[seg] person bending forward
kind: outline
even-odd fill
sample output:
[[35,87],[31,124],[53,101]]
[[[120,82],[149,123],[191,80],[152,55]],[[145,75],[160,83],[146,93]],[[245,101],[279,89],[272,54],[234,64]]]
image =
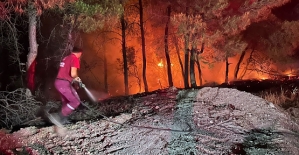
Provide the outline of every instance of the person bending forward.
[[80,98],[77,93],[75,89],[72,85],[72,81],[81,82],[81,80],[78,75],[78,69],[80,69],[80,60],[79,60],[82,54],[82,49],[74,47],[74,48],[70,55],[66,56],[60,63],[60,67],[54,84],[56,89],[59,93],[61,97],[62,105],[60,112],[56,113],[53,113],[49,114],[49,118],[52,123],[58,126],[62,126],[67,122],[67,118],[80,104]]

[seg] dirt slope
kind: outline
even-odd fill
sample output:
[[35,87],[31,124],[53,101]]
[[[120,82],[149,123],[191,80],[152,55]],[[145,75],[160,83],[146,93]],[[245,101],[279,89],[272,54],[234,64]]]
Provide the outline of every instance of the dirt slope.
[[[81,121],[74,124],[70,124],[66,126],[67,134],[63,136],[59,136],[53,131],[54,127],[52,126],[39,129],[32,127],[25,128],[11,134],[0,132],[0,150],[5,154],[26,154],[56,154],[85,155],[90,154],[94,155],[103,154],[128,154],[133,155],[176,154],[248,154],[252,155],[269,154],[274,154],[295,155],[299,154],[299,127],[286,112],[258,97],[251,94],[233,89],[223,88],[212,88],[208,87],[197,90],[178,90],[174,88],[164,90],[148,95],[131,98],[130,102],[134,102],[132,112],[109,118],[109,121],[102,119],[95,121]],[[118,101],[121,102],[128,102],[130,101]],[[123,123],[123,126],[117,123]]]

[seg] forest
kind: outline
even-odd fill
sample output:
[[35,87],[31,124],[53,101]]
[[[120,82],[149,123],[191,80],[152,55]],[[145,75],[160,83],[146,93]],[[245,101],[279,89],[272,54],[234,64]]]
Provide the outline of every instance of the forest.
[[191,88],[214,85],[248,79],[274,79],[284,76],[297,76],[299,35],[298,31],[299,25],[299,2],[294,0],[184,0],[159,1],[155,0],[59,0],[7,0],[0,2],[1,31],[0,40],[0,60],[0,91],[10,91],[20,88],[28,88],[32,94],[46,96],[55,96],[52,87],[58,68],[60,60],[70,52],[74,46],[82,48],[84,52],[81,62],[80,77],[87,86],[96,91],[103,91],[112,96],[134,94],[142,92],[147,92],[168,87]]
[[[29,154],[33,155],[48,154],[209,154],[284,154],[297,155],[299,151],[299,68],[299,0],[138,0],[1,0],[0,5],[0,154]],[[80,104],[68,118],[68,123],[63,126],[54,126],[47,114],[58,110],[61,106],[60,96],[54,88],[54,84],[61,60],[70,53],[75,47],[83,49],[83,54],[80,60],[79,76],[86,87],[78,90]]]

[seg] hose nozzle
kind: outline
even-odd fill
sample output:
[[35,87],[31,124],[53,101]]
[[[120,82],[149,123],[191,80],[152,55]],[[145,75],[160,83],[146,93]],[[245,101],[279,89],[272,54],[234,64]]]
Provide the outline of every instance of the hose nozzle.
[[81,82],[79,82],[79,86],[80,88],[84,88],[85,89],[86,88],[85,84],[84,84]]

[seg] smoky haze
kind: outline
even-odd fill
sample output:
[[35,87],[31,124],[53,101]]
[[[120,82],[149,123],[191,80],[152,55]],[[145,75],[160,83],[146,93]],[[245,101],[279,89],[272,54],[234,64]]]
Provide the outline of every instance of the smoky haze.
[[[86,85],[91,91],[101,93],[107,91],[108,94],[114,96],[124,94],[124,81],[122,64],[118,62],[122,62],[121,41],[120,31],[116,28],[115,28],[113,33],[103,33],[103,31],[98,31],[90,33],[82,33],[79,41],[77,41],[77,46],[82,46],[84,50],[84,54],[81,61],[80,77]],[[147,62],[147,76],[149,91],[168,87],[166,64],[164,49],[164,35],[165,23],[158,24],[148,19],[145,24],[145,38]],[[279,74],[286,75],[296,74],[296,68],[298,68],[298,62],[272,63],[274,62],[268,63],[266,60],[260,59],[253,65],[247,65],[250,57],[251,50],[248,50],[240,66],[240,70],[238,76],[239,79],[264,79],[271,78],[269,74],[256,71],[265,69],[264,67]],[[202,73],[203,84],[206,85],[215,83],[220,84],[225,82],[225,69],[226,71],[225,60],[217,61],[210,56],[218,54],[211,47],[207,46],[204,50],[204,53],[198,56],[202,58],[200,62]],[[134,75],[129,75],[129,85],[130,95],[144,91],[142,79],[142,66],[141,43],[140,35],[138,34],[140,30],[137,26],[132,29],[137,35],[127,35],[126,40],[127,47],[132,47],[136,50],[135,64],[136,68],[129,68],[131,69],[135,69]],[[175,44],[172,39],[172,34],[170,34],[169,41],[169,48],[174,86],[182,88],[184,87],[184,81],[182,76],[182,72],[176,52]],[[229,58],[229,81],[234,80],[234,72],[236,65],[239,60],[242,51],[238,51],[236,55]],[[178,44],[181,59],[184,63],[184,51],[182,41]],[[196,64],[195,67],[196,82],[199,86],[199,76]],[[267,57],[262,50],[256,50],[255,53]],[[106,54],[107,65],[105,70],[104,59]],[[105,83],[105,73],[107,76],[107,83]],[[149,18],[150,14],[144,17]],[[174,31],[172,28],[170,31]],[[49,33],[51,32],[49,28]]]
[[[115,39],[111,41],[103,41],[104,39],[100,36],[96,34],[84,34],[83,36],[85,53],[81,60],[87,64],[82,65],[81,76],[85,83],[94,90],[104,91],[105,87],[104,78],[104,52],[106,53],[107,63],[108,90],[110,95],[124,95],[124,83],[123,70],[117,59],[122,60],[121,46],[120,42]],[[155,36],[147,37],[146,47],[147,57],[147,75],[150,91],[168,87],[166,64],[166,62],[163,49],[159,48],[156,42],[159,37],[157,36],[164,34],[156,34],[160,31],[155,31]],[[203,84],[208,84],[215,83],[220,84],[224,82],[225,76],[225,61],[216,62],[215,60],[210,59],[208,64],[200,62],[202,71]],[[170,48],[170,54],[171,58],[173,79],[175,87],[183,88],[184,86],[182,75],[177,56],[175,52],[174,48]],[[249,71],[245,69],[248,59],[250,56],[250,51],[247,51],[245,57],[241,64],[239,74],[242,79],[265,79],[269,78],[268,74],[264,74],[261,72],[253,71]],[[136,64],[138,72],[138,78],[142,79],[141,75],[142,73],[141,45],[136,38],[127,38],[131,42],[127,44],[134,47],[136,51]],[[140,93],[144,91],[143,87],[143,83],[141,83],[141,91],[139,89],[139,85],[135,76],[129,76],[129,84],[130,94]],[[229,58],[229,82],[234,79],[233,74],[237,63],[240,57],[240,53],[235,56]],[[282,74],[289,74],[293,65],[295,64],[289,64],[279,65],[279,68],[273,64],[271,64],[271,68],[277,69]],[[197,69],[195,68],[196,80],[198,86],[199,84],[199,75]],[[204,57],[214,52],[207,50],[200,56]],[[184,53],[181,49],[180,54],[182,61],[184,61],[183,56]],[[107,35],[104,37],[112,38],[117,36]]]

